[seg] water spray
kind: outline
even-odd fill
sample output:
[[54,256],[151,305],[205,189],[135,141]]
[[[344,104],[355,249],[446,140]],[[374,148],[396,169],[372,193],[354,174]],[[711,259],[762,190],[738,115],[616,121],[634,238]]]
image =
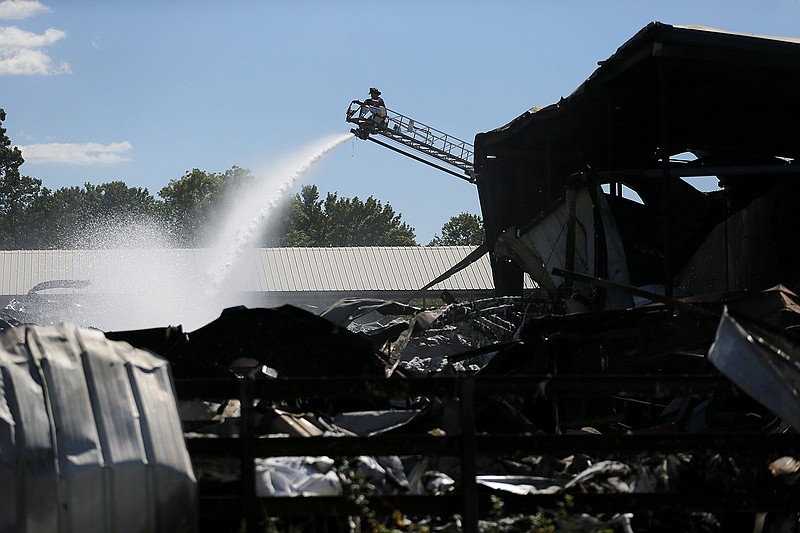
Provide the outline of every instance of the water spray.
[[216,264],[209,273],[210,284],[206,286],[206,293],[210,295],[217,294],[236,266],[244,251],[253,245],[255,240],[265,232],[271,217],[293,187],[322,157],[352,137],[349,133],[326,138],[309,146],[285,160],[281,169],[238,194],[227,211],[228,215],[221,226],[221,231],[217,238],[217,242],[214,257],[222,259],[221,264]]
[[75,237],[76,248],[85,250],[88,259],[74,275],[91,280],[92,286],[105,294],[89,291],[98,299],[89,305],[68,307],[54,311],[61,319],[106,330],[118,330],[182,324],[187,330],[201,326],[217,317],[223,308],[244,303],[233,299],[234,287],[250,291],[249,280],[236,279],[234,272],[245,252],[256,244],[256,239],[266,232],[271,216],[297,182],[326,154],[353,136],[348,133],[323,138],[279,162],[278,167],[262,173],[239,193],[226,201],[228,206],[212,246],[202,250],[176,250],[167,237],[168,231],[160,225],[143,221],[121,220],[98,224]]

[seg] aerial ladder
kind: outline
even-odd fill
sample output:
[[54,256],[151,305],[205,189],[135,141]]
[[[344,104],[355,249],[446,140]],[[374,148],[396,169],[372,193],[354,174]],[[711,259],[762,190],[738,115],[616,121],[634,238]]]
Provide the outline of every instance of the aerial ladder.
[[[371,141],[433,167],[472,183],[476,183],[473,164],[474,150],[473,145],[387,108],[381,108],[380,112],[363,102],[355,100],[350,104],[346,113],[346,121],[356,126],[350,130],[359,139]],[[392,141],[396,146],[377,139],[378,134]],[[406,150],[409,149],[428,157],[421,157]],[[430,159],[446,164],[446,167]]]

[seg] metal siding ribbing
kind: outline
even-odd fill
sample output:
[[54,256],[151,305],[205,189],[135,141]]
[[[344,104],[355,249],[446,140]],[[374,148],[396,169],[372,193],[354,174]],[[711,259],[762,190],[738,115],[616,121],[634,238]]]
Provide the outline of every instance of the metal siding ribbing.
[[13,287],[16,281],[16,277],[11,274],[12,270],[12,262],[15,257],[13,253],[4,251],[5,252],[0,252],[0,288],[3,294],[17,294],[17,291]]
[[[420,260],[419,263],[425,270],[424,280],[427,280],[421,285],[423,285],[432,280],[446,270],[440,259],[441,253],[441,248],[435,247],[423,254],[427,256],[427,260]],[[431,289],[435,290],[441,290],[442,286],[439,284]],[[424,251],[421,250],[418,252],[422,253]]]
[[319,290],[328,291],[333,290],[335,282],[332,272],[328,253],[327,253],[325,248],[316,247],[313,249],[314,267],[314,287]]
[[9,264],[13,257],[9,252],[0,252],[0,288],[3,294],[11,294],[15,293],[11,289],[12,284],[14,281],[14,277],[10,275],[10,264]]
[[305,291],[313,291],[322,290],[325,285],[325,274],[324,269],[320,267],[317,257],[319,254],[319,250],[308,249],[308,253],[300,253],[303,258],[302,268],[303,276],[303,281],[298,290]]
[[260,292],[265,290],[266,283],[265,274],[265,270],[261,267],[264,263],[263,250],[259,249],[255,249],[250,252],[249,256],[251,259],[250,263],[251,267],[249,273],[250,284],[254,288],[251,290]]
[[13,276],[10,275],[10,267],[9,263],[13,256],[8,252],[0,252],[0,289],[3,294],[14,294],[11,290],[11,285],[14,280]]
[[[32,260],[36,257],[29,251],[25,251],[16,266],[19,270],[24,284],[23,287],[32,287],[35,283],[35,279],[32,274],[32,270],[31,266]],[[23,288],[21,293],[27,292]]]
[[309,262],[309,277],[308,290],[321,290],[319,291],[329,290],[332,285],[333,281],[328,270],[328,265],[325,264],[325,248],[309,248],[306,253],[311,260]]
[[[392,276],[393,272],[393,268],[397,261],[393,253],[382,254],[383,251],[392,250],[392,248],[362,247],[365,255],[365,266],[368,268],[372,282],[371,288],[380,291],[391,290],[391,287],[396,285]],[[384,254],[385,258],[381,257]]]
[[302,275],[301,282],[302,291],[306,287],[313,287],[317,285],[316,274],[312,257],[308,254],[300,254],[301,260],[299,265]]
[[[479,262],[474,262],[455,276],[456,280],[458,284],[458,288],[465,289],[482,285],[479,281],[478,271]],[[472,251],[472,247],[459,247],[458,254],[459,256],[457,260],[459,261],[468,255]],[[485,255],[483,259],[489,257]]]
[[[427,273],[427,279],[426,283],[432,280],[443,273],[451,267],[453,263],[448,263],[442,260],[442,256],[444,252],[443,247],[435,247],[432,252],[429,263],[430,264],[430,268]],[[432,287],[432,290],[439,291],[450,288],[445,284],[440,282]]]
[[333,269],[333,274],[335,281],[335,290],[340,291],[346,291],[351,290],[348,285],[346,285],[342,274],[350,265],[347,259],[347,255],[344,248],[333,248],[333,255],[335,258],[335,266]]
[[359,247],[357,250],[361,256],[359,267],[364,276],[364,281],[363,285],[366,290],[385,290],[385,276],[380,275],[383,265],[376,264],[377,259],[375,256],[375,251],[368,247]]
[[438,252],[434,246],[427,249],[420,248],[410,252],[411,259],[409,266],[414,272],[413,276],[415,288],[419,289],[437,276],[441,272],[437,264],[437,258]]
[[362,270],[360,262],[361,257],[356,248],[343,248],[343,255],[346,259],[346,267],[343,276],[347,290],[352,290],[352,287],[361,286],[362,282]]
[[353,270],[357,273],[357,286],[360,286],[369,291],[380,290],[380,284],[378,280],[380,269],[370,262],[374,259],[370,258],[369,247],[352,247],[354,255],[354,266]]
[[280,275],[281,289],[283,290],[292,292],[301,290],[302,286],[294,275],[295,271],[293,268],[293,259],[292,255],[295,249],[284,249],[280,251]]
[[375,276],[380,280],[380,290],[392,290],[393,288],[400,287],[402,282],[402,275],[405,258],[399,247],[384,247],[373,250],[373,268],[384,270],[382,276]]
[[413,269],[409,267],[409,254],[404,254],[402,247],[393,247],[390,251],[391,259],[390,257],[392,272],[392,286],[399,286],[404,282],[413,286],[415,280],[412,276]]
[[252,272],[251,276],[253,281],[253,286],[255,291],[263,291],[267,290],[268,284],[268,276],[266,268],[264,268],[267,258],[264,249],[257,249],[252,251]]
[[377,265],[383,264],[388,275],[383,277],[384,282],[384,286],[383,290],[392,290],[393,287],[401,287],[405,278],[402,274],[405,261],[400,247],[388,247],[386,248],[375,249],[375,253],[381,262]]
[[327,256],[326,249],[322,248],[314,248],[313,250],[315,262],[315,271],[317,283],[316,286],[319,290],[328,291],[333,290],[334,282],[332,275],[330,262],[326,260]]
[[421,288],[441,273],[436,263],[436,256],[437,252],[432,248],[417,248],[408,252],[410,258],[405,267],[409,270],[408,280],[412,280],[410,290],[417,290]]
[[382,248],[372,248],[373,263],[370,264],[374,269],[379,270],[384,269],[385,275],[376,275],[376,281],[378,282],[380,290],[391,290],[395,287],[401,286],[401,282],[399,269],[404,261],[398,247],[386,247]]
[[294,291],[299,290],[293,275],[291,275],[292,271],[292,261],[290,255],[292,251],[291,249],[281,249],[279,255],[279,261],[277,265],[279,273],[279,282],[280,280],[279,290],[286,291]]
[[393,248],[393,263],[396,273],[394,286],[398,289],[419,288],[419,280],[423,273],[419,270],[425,266],[420,265],[417,247],[410,247],[406,249],[398,248]]
[[319,290],[328,291],[333,290],[335,282],[332,275],[330,261],[327,260],[328,254],[325,248],[320,248],[318,247],[313,249],[315,264],[315,271],[317,283],[316,286]]
[[[278,248],[251,250],[241,256],[248,263],[241,271],[247,279],[236,285],[236,290],[273,292],[388,291],[406,291],[418,289],[449,269],[472,251],[472,247],[396,247]],[[203,265],[214,264],[212,250],[160,250],[151,252],[124,250],[48,250],[44,251],[0,251],[0,289],[5,295],[26,293],[31,287],[43,281],[58,279],[87,279],[92,282],[87,292],[113,292],[119,281],[115,265],[134,262],[146,270],[151,262],[154,268],[169,260],[194,269],[197,274],[203,274]],[[492,290],[493,284],[489,259],[486,255],[467,268],[433,287],[432,291],[451,290]],[[526,288],[534,287],[526,275]]]
[[[307,291],[306,287],[316,287],[319,285],[318,276],[315,270],[315,265],[311,255],[304,253],[295,253],[296,262],[295,267],[300,275],[298,279],[298,291]],[[294,252],[298,252],[297,248]]]
[[336,257],[336,262],[328,261],[334,269],[340,271],[336,277],[338,282],[330,286],[336,290],[340,290],[351,291],[353,286],[367,286],[369,277],[365,272],[363,268],[363,256],[359,247],[338,247],[326,249],[331,258]]
[[267,249],[262,249],[260,254],[261,262],[255,266],[260,272],[260,276],[264,284],[264,290],[269,291],[275,290],[274,288],[277,284],[274,264],[275,262],[275,256]]
[[259,266],[263,261],[261,258],[261,250],[251,250],[246,256],[248,258],[247,281],[248,286],[251,287],[251,291],[256,291],[260,292],[264,290],[264,280],[262,279],[263,271]]
[[290,290],[294,292],[303,291],[308,282],[304,278],[302,275],[298,277],[297,273],[304,274],[302,267],[302,261],[300,259],[304,254],[298,252],[297,248],[288,249],[286,256],[288,260],[286,264],[287,269],[284,273],[287,278],[291,278],[290,285],[291,286]]
[[359,276],[356,270],[354,261],[349,249],[345,247],[335,247],[330,249],[336,261],[334,270],[336,285],[340,291],[350,291],[352,286],[357,283]]
[[20,255],[12,252],[7,252],[8,256],[7,267],[8,268],[7,273],[4,273],[4,277],[8,277],[8,290],[7,294],[19,294],[20,292],[19,288],[23,282],[21,274],[18,267],[18,263],[20,260]]
[[306,273],[305,271],[306,280],[302,290],[306,291],[317,290],[322,290],[321,287],[324,287],[326,282],[326,274],[323,266],[318,259],[319,253],[319,248],[308,248],[305,253],[306,261]]
[[302,277],[296,275],[303,272],[298,267],[303,265],[296,260],[298,259],[296,249],[292,248],[293,249],[287,249],[284,255],[284,269],[283,271],[288,290],[293,292],[301,290],[303,283]]
[[[454,249],[441,247],[439,250],[441,252],[439,256],[439,269],[437,276],[445,272],[451,268],[463,258],[460,254],[454,252]],[[461,288],[461,284],[458,282],[462,275],[462,271],[441,282],[439,285],[442,289],[452,290]]]
[[263,253],[264,261],[261,266],[264,275],[266,291],[275,291],[279,285],[279,279],[276,265],[277,263],[277,254],[272,250],[266,249]]
[[302,254],[298,254],[296,248],[285,249],[283,256],[284,260],[282,273],[284,282],[289,291],[295,292],[301,291],[307,282],[305,278],[306,273],[303,269]]
[[[461,248],[457,249],[453,248],[443,248],[443,261],[444,263],[442,273],[461,261],[466,254],[461,254]],[[452,276],[448,279],[442,282],[442,285],[449,290],[453,290],[462,289],[464,286],[464,275],[465,269]]]
[[[476,286],[477,279],[476,276],[476,262],[470,265],[457,275],[460,288],[466,288]],[[463,259],[467,255],[473,250],[469,247],[460,249],[459,253],[460,257],[459,260]]]

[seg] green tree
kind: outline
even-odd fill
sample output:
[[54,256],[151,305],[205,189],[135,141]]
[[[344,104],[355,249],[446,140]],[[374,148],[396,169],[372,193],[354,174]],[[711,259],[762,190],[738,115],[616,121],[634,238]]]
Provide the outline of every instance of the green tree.
[[5,109],[0,109],[0,248],[7,249],[30,248],[33,243],[29,237],[28,228],[30,221],[26,220],[27,210],[42,191],[42,180],[20,175],[20,168],[24,161],[21,150],[17,147],[12,147],[10,138],[6,134],[6,129],[1,126],[6,117]]
[[42,238],[46,243],[46,248],[72,248],[79,247],[79,235],[86,229],[86,225],[92,218],[92,211],[86,200],[86,194],[83,188],[76,186],[60,188],[52,192],[48,191],[42,195],[34,208],[43,221],[43,231],[50,231]]
[[27,230],[25,234],[25,240],[21,247],[27,249],[39,249],[64,248],[61,241],[58,237],[61,226],[53,215],[57,212],[52,192],[48,188],[42,187],[41,191],[33,200],[26,210],[25,215]]
[[356,197],[352,198],[340,197],[335,193],[328,193],[325,199],[320,199],[319,192],[315,185],[307,185],[302,188],[301,192],[292,197],[287,214],[287,218],[282,222],[284,233],[277,241],[280,246],[411,246],[416,245],[414,229],[401,220],[401,215],[396,213],[389,203],[384,204],[370,196],[365,202]]
[[176,241],[189,246],[194,246],[203,240],[208,233],[208,227],[211,222],[212,207],[220,194],[222,186],[222,178],[217,174],[205,172],[195,168],[176,180],[171,180],[168,185],[161,189],[158,194],[163,200],[163,218],[168,228],[174,235]]
[[159,204],[146,188],[129,187],[123,181],[114,181],[98,185],[84,184],[86,206],[93,211],[95,217],[104,220],[127,220],[146,219],[154,216]]
[[164,200],[160,210],[162,218],[173,237],[174,242],[187,246],[196,246],[205,244],[215,228],[222,215],[221,211],[223,199],[253,180],[253,175],[249,170],[235,166],[222,174],[206,172],[195,168],[176,180],[172,180],[157,193]]
[[483,243],[485,239],[485,234],[481,216],[463,212],[453,217],[443,225],[441,232],[441,237],[435,234],[428,246],[477,246]]
[[52,192],[44,187],[27,210],[27,218],[31,221],[29,235],[40,248],[77,248],[123,246],[133,242],[134,235],[126,235],[126,229],[130,228],[131,224],[154,220],[160,203],[145,189],[129,187],[120,180],[98,185],[87,183],[82,187],[65,187]]

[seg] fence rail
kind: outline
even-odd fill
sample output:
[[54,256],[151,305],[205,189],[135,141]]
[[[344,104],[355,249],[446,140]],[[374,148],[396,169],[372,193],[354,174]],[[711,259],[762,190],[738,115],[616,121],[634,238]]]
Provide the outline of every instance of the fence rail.
[[[238,438],[187,438],[190,456],[239,458],[241,485],[240,494],[201,494],[201,517],[224,513],[241,515],[249,531],[258,531],[267,516],[319,515],[344,516],[360,511],[350,497],[257,497],[255,485],[255,457],[284,456],[316,456],[349,457],[363,455],[413,455],[458,457],[461,475],[455,492],[445,495],[369,496],[369,507],[377,512],[461,514],[464,531],[476,532],[479,518],[491,512],[490,491],[476,482],[478,458],[582,453],[703,452],[766,454],[770,457],[800,454],[800,435],[793,433],[770,434],[754,433],[684,433],[583,435],[527,434],[477,434],[474,421],[474,399],[499,394],[531,394],[549,398],[564,397],[611,397],[627,399],[662,399],[676,396],[741,395],[739,388],[720,376],[543,375],[508,378],[483,377],[448,378],[378,379],[347,378],[225,379],[175,380],[178,398],[239,398],[243,409]],[[412,398],[420,396],[457,399],[460,413],[460,433],[443,436],[397,434],[369,437],[294,437],[256,438],[254,426],[254,400],[285,400],[322,398],[371,400]],[[796,488],[771,491],[703,493],[642,493],[570,494],[576,508],[617,512],[654,511],[759,512],[800,510],[800,498]],[[556,504],[564,499],[564,494],[535,494],[523,496],[503,493],[504,512],[524,511]]]

